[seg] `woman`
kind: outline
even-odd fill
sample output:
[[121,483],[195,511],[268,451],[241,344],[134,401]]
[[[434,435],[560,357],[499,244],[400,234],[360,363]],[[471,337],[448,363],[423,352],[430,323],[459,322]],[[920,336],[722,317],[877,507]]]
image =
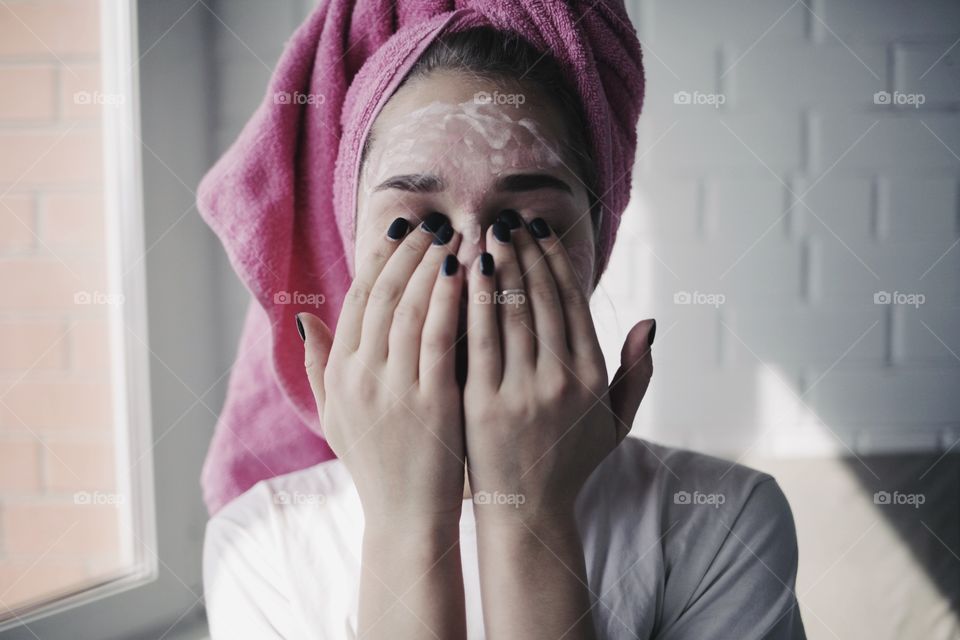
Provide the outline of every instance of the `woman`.
[[216,513],[208,525],[204,555],[206,602],[213,637],[416,638],[803,638],[794,587],[797,543],[789,507],[774,479],[756,471],[697,454],[625,438],[651,378],[655,320],[640,321],[627,335],[620,368],[610,384],[587,305],[605,262],[600,199],[583,108],[554,56],[501,29],[477,27],[441,36],[425,50],[377,114],[362,147],[356,197],[355,272],[334,330],[312,312],[297,313],[296,325],[304,342],[304,365],[326,441],[338,458],[260,481]]

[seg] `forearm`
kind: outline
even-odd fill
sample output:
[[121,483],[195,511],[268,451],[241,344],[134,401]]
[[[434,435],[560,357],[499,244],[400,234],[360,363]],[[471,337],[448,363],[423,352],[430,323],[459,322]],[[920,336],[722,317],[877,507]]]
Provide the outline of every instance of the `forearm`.
[[478,547],[484,621],[488,637],[495,639],[505,638],[585,640],[595,638],[582,544],[572,516],[539,522],[525,522],[519,518],[490,522],[478,517]]
[[465,611],[458,523],[439,526],[420,525],[408,526],[392,523],[388,525],[365,527],[363,542],[358,626],[360,636],[372,640],[379,638],[465,638]]

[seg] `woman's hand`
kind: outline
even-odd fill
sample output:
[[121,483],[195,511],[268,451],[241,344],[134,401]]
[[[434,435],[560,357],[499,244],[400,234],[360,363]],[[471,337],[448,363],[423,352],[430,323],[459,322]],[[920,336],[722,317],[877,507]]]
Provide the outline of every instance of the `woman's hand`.
[[503,516],[528,520],[570,516],[578,492],[594,469],[626,437],[653,373],[650,349],[655,321],[639,322],[629,334],[622,350],[622,366],[609,386],[604,361],[589,310],[589,303],[562,243],[541,218],[526,227],[522,224],[511,229],[502,220],[488,229],[487,246],[495,265],[495,276],[482,274],[479,258],[469,273],[468,377],[464,395],[466,442],[471,488],[478,503],[478,518]]
[[363,507],[364,521],[358,624],[359,638],[464,638],[466,621],[459,547],[459,520],[463,501],[464,449],[460,393],[455,374],[455,349],[463,276],[454,253],[460,240],[442,214],[432,214],[420,228],[407,232],[406,220],[398,218],[368,256],[358,262],[357,275],[344,301],[335,337],[319,318],[305,313],[298,316],[305,339],[305,365],[316,399],[326,439],[352,475]]
[[484,622],[489,637],[593,639],[592,607],[582,547],[574,514],[575,498],[594,469],[626,436],[653,373],[650,351],[655,323],[647,320],[631,329],[622,351],[622,364],[610,386],[587,300],[562,243],[541,218],[527,227],[496,222],[488,232],[487,245],[496,267],[492,276],[489,257],[481,256],[469,271],[468,375],[464,398],[467,463],[476,516]]
[[[306,332],[305,361],[327,442],[351,473],[361,499],[367,522],[404,523],[458,522],[462,506],[464,450],[460,392],[454,374],[454,351],[463,278],[454,254],[461,239],[443,219],[435,218],[395,240],[386,232],[369,254],[358,263],[357,274],[346,296],[334,337],[321,319],[306,313],[298,314]],[[448,257],[453,260],[453,273],[447,276],[441,266]],[[395,236],[406,221],[401,218],[392,225]]]

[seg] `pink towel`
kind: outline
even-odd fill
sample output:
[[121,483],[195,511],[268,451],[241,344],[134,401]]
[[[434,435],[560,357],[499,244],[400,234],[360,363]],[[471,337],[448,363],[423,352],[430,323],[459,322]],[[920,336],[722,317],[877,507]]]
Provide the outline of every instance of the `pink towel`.
[[206,175],[199,186],[198,209],[220,239],[237,274],[253,295],[223,408],[204,465],[201,479],[206,506],[211,514],[262,479],[298,470],[335,457],[323,438],[314,400],[304,372],[302,348],[293,317],[301,310],[312,311],[333,328],[353,274],[354,215],[359,156],[366,133],[377,113],[425,48],[439,35],[484,25],[518,33],[541,50],[551,52],[567,71],[583,102],[589,125],[589,140],[596,163],[603,210],[598,270],[604,270],[629,195],[636,143],[636,125],[643,101],[644,79],[640,45],[621,0],[323,0],[290,39],[270,81],[265,98],[235,142]]

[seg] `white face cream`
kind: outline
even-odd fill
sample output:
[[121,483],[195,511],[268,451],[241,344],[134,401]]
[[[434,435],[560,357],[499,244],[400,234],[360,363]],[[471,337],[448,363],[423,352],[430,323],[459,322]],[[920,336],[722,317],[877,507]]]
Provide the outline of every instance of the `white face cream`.
[[[496,176],[509,171],[557,170],[564,167],[560,151],[545,139],[537,122],[529,117],[515,117],[516,107],[470,101],[455,103],[436,101],[407,114],[392,126],[377,134],[376,149],[366,161],[360,185],[368,195],[383,181],[395,175],[424,173],[441,176],[452,191],[451,199],[464,204],[468,212],[474,210],[471,205],[478,204]],[[481,224],[474,214],[466,213],[462,233],[466,242],[479,243],[481,236]]]

